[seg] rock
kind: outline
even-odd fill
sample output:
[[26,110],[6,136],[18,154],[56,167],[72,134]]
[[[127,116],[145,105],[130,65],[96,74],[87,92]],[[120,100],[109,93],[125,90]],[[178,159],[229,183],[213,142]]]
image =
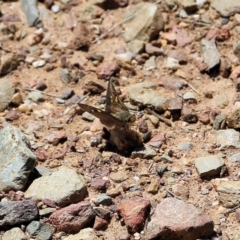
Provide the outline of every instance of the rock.
[[197,5],[195,0],[185,0],[181,1],[181,4],[184,10],[189,14],[190,14],[196,11],[197,9]]
[[208,66],[206,70],[208,70],[207,71],[211,69],[217,65],[220,64],[220,55],[217,48],[215,43],[215,39],[213,39],[209,41],[205,39],[202,39],[201,43],[202,47],[202,56],[204,60],[204,63]]
[[134,56],[135,55],[131,52],[125,52],[123,53],[118,53],[115,55],[115,59],[118,61],[125,63],[131,63],[132,60]]
[[37,1],[35,0],[21,0],[21,8],[22,10],[26,16],[28,24],[31,27],[36,26],[34,27],[38,27],[38,28],[43,26],[40,18],[39,17],[39,12],[37,8]]
[[240,162],[240,153],[234,153],[236,154],[232,154],[229,159],[231,162],[235,163],[236,161],[236,163]]
[[178,60],[179,64],[186,64],[187,62],[187,57],[184,51],[182,50],[173,50],[169,51],[167,55],[169,56],[167,57],[173,58],[177,60]]
[[3,76],[17,69],[17,68],[23,60],[21,57],[16,54],[5,54],[1,57],[0,70],[0,76]]
[[156,62],[156,57],[155,56],[151,56],[145,63],[144,66],[146,69],[147,70],[151,70],[156,68],[156,64],[155,60]]
[[91,187],[92,187],[97,190],[105,190],[107,189],[107,185],[109,181],[105,179],[100,179],[98,178],[91,181]]
[[[181,200],[174,198],[166,198],[159,203],[156,208],[154,213],[150,221],[147,226],[146,233],[146,239],[157,239],[159,238],[175,240],[195,240],[199,238],[206,238],[212,236],[213,230],[214,225],[212,220],[206,215],[201,211],[192,205],[188,204]],[[191,231],[188,230],[191,229]]]
[[33,67],[36,68],[43,67],[46,63],[46,61],[44,60],[36,60],[38,61],[34,61],[32,64]]
[[174,77],[175,78],[171,77],[164,77],[164,76],[159,79],[159,85],[164,87],[165,88],[172,90],[176,90],[181,89],[187,86],[188,85],[187,82],[182,79]]
[[24,134],[17,128],[12,126],[8,126],[0,131],[1,138],[0,139],[0,191],[19,190],[23,189],[27,182],[28,178],[30,174],[33,170],[36,164],[36,158],[32,151],[29,149],[30,145],[28,140]]
[[112,76],[120,71],[120,69],[119,65],[115,62],[105,62],[101,63],[98,67],[97,66],[96,73],[99,79],[102,79],[109,80]]
[[49,219],[50,223],[54,225],[55,226],[57,231],[61,231],[73,233],[74,232],[78,232],[83,228],[89,223],[92,221],[95,216],[95,213],[92,208],[89,202],[84,201],[76,204],[73,204],[69,206],[56,211],[51,215]]
[[180,66],[178,60],[170,57],[168,57],[166,61],[166,68],[173,70],[176,70],[180,68]]
[[147,190],[147,192],[154,194],[156,194],[158,192],[159,188],[159,181],[151,181],[151,182],[148,187]]
[[39,91],[33,91],[28,94],[28,99],[32,99],[31,100],[37,103],[37,102],[41,102],[44,101],[44,98],[43,94]]
[[2,237],[1,240],[27,240],[27,237],[21,229],[17,227],[15,227],[5,232]]
[[193,143],[189,142],[185,142],[183,143],[182,143],[178,145],[178,149],[184,151],[191,151],[193,148]]
[[141,133],[147,133],[148,131],[148,126],[146,121],[144,120],[146,119],[141,118],[140,120],[139,118],[138,124],[138,128]]
[[83,90],[84,88],[84,93],[96,94],[100,94],[104,92],[106,89],[103,85],[95,81],[91,81],[87,82],[85,85],[84,83]]
[[210,155],[209,156],[203,157],[199,157],[194,160],[195,162],[195,166],[201,178],[202,177],[214,177],[219,176],[223,168],[224,166],[225,168],[225,164],[222,158],[218,156]]
[[126,225],[129,231],[133,233],[141,231],[143,229],[146,218],[147,211],[149,210],[151,204],[149,200],[144,198],[139,197],[135,197],[127,200],[123,200],[117,207],[117,209],[120,214],[123,218]]
[[240,61],[240,41],[238,41],[234,46],[233,52],[235,55],[236,56],[237,56]]
[[219,195],[219,200],[224,207],[231,208],[238,206],[240,203],[240,181],[223,181],[225,182],[221,182],[217,187],[217,191]]
[[63,239],[65,240],[99,240],[99,238],[97,236],[95,232],[92,228],[86,228],[84,229],[83,229],[78,233],[74,235],[70,235],[67,237]]
[[111,214],[110,210],[106,209],[102,207],[94,207],[94,211],[96,214],[98,216],[103,219],[108,220],[110,219]]
[[155,156],[157,155],[156,151],[151,148],[147,146],[145,146],[137,148],[132,152],[131,157],[132,158],[137,158],[137,157],[145,159],[151,159]]
[[87,24],[79,21],[74,29],[72,39],[71,39],[69,44],[69,48],[75,50],[79,50],[84,48],[88,48],[90,46],[91,40],[91,35],[88,28]]
[[101,218],[97,216],[96,215],[93,228],[96,230],[99,230],[105,228],[108,224],[108,222],[104,219]]
[[195,103],[197,102],[197,100],[195,94],[191,92],[186,92],[185,94],[184,92],[183,99],[183,100],[187,101],[191,101]]
[[145,50],[147,54],[157,56],[164,55],[165,52],[163,48],[159,48],[155,46],[151,45],[153,44],[147,43],[145,45]]
[[156,90],[155,92],[156,86],[154,83],[145,81],[143,83],[139,83],[131,85],[128,90],[130,100],[132,104],[147,106],[148,105],[152,105],[156,110],[161,111],[162,111],[167,108],[169,100],[159,95],[159,94]]
[[51,238],[53,234],[53,229],[50,225],[43,222],[36,221],[32,221],[27,227],[26,230],[30,235],[32,237],[43,240],[47,240],[51,239]]
[[5,78],[1,79],[0,80],[0,87],[1,85],[0,92],[0,112],[3,112],[8,106],[10,104],[15,92],[15,87],[13,83],[9,80]]
[[128,172],[123,170],[119,170],[116,172],[112,172],[110,175],[110,179],[117,183],[123,182],[124,181],[129,178],[128,173]]
[[23,100],[22,96],[20,92],[18,92],[14,94],[11,100],[11,101],[14,105],[19,106],[23,101]]
[[215,140],[217,145],[218,145],[222,148],[234,147],[235,148],[240,148],[240,139],[239,132],[233,129],[228,129],[224,130],[220,130],[216,132],[216,138]]
[[96,198],[96,203],[99,205],[108,206],[112,204],[112,198],[106,195],[98,195]]
[[182,108],[181,113],[182,120],[188,123],[196,123],[198,120],[197,114],[196,113],[193,108],[192,108],[190,104],[186,103],[185,103]]
[[33,181],[33,182],[30,186],[25,193],[25,198],[31,198],[39,200],[46,198],[51,200],[61,207],[63,207],[70,203],[74,203],[83,200],[87,192],[86,186],[83,177],[77,174],[75,170],[65,167],[61,167],[58,171],[54,172],[49,176],[44,176],[37,179]]
[[226,118],[226,115],[224,114],[220,114],[216,116],[213,123],[213,129],[217,130],[221,129],[222,123],[225,122]]
[[240,128],[240,108],[239,108],[237,109],[236,109],[231,112],[229,112],[226,118],[227,123],[229,128],[233,128],[236,129]]
[[20,201],[10,201],[0,202],[0,211],[1,217],[0,222],[0,226],[12,226],[32,221],[38,217],[38,211],[37,206],[35,201],[29,200],[24,200]]
[[235,14],[236,13],[240,13],[240,6],[238,2],[234,0],[230,0],[226,2],[225,0],[216,0],[212,2],[211,7],[215,9],[218,13],[219,12],[222,17],[228,17]]
[[[140,52],[144,48],[145,42],[148,42],[157,36],[162,29],[164,25],[161,13],[161,11],[156,4],[147,2],[139,3],[135,5],[131,5],[127,8],[126,13],[124,17],[125,19],[130,17],[135,14],[135,16],[125,23],[126,28],[125,26],[124,39],[128,46],[130,51],[136,54]],[[137,43],[138,47],[134,47]]]
[[88,112],[84,112],[82,115],[82,119],[90,122],[93,122],[95,118],[95,116]]
[[228,107],[229,101],[227,94],[223,91],[221,91],[217,96],[216,94],[215,100],[217,107],[221,108],[225,108],[227,105]]

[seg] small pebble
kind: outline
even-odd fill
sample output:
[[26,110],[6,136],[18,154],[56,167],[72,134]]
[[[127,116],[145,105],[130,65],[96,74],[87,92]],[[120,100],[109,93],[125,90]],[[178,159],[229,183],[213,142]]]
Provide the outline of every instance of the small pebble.
[[47,63],[43,60],[36,60],[38,61],[34,61],[32,64],[32,66],[35,68],[42,67]]
[[92,122],[93,122],[93,121],[95,118],[95,116],[87,112],[84,112],[82,115],[82,119]]
[[53,13],[58,13],[60,10],[61,9],[59,5],[52,5],[51,10]]
[[37,90],[41,90],[42,91],[46,89],[47,87],[46,83],[42,81],[40,81],[40,83],[39,81],[35,87]]

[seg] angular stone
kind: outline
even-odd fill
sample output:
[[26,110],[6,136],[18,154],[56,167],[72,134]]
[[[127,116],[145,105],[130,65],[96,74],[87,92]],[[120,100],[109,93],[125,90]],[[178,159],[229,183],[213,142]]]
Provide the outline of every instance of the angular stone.
[[17,227],[15,227],[9,230],[4,233],[1,240],[27,240],[27,237],[21,229]]
[[17,128],[12,126],[8,126],[0,131],[0,137],[1,135],[0,142],[0,191],[18,190],[22,190],[25,186],[27,182],[28,178],[30,174],[33,170],[36,164],[36,158],[32,151],[29,149],[30,145],[28,140],[24,134]]
[[21,201],[12,201],[0,202],[0,226],[10,226],[19,224],[32,221],[38,217],[38,210],[36,204],[36,202],[31,200],[25,200]]
[[156,151],[151,148],[148,146],[144,146],[142,147],[137,148],[132,152],[131,157],[131,158],[135,158],[139,157],[145,159],[151,159],[157,155]]
[[69,206],[56,211],[51,215],[49,219],[50,223],[54,225],[55,226],[57,231],[72,232],[70,233],[77,232],[78,232],[83,228],[90,222],[92,221],[95,216],[95,213],[89,202],[84,201],[76,204],[73,204]]
[[147,211],[150,207],[151,204],[149,200],[144,198],[138,197],[134,197],[134,198],[127,200],[122,201],[118,206],[117,208],[123,218],[126,225],[129,231],[134,233],[139,231],[143,228],[145,221]]
[[226,120],[228,124],[229,129],[230,128],[234,128],[236,129],[240,128],[240,108],[239,108],[235,110],[234,110],[228,114]]
[[238,1],[234,0],[227,0],[229,1],[221,0],[216,0],[210,5],[218,12],[219,12],[222,17],[228,17],[235,14],[236,13],[240,13],[240,5]]
[[219,195],[219,199],[223,206],[229,208],[235,207],[236,206],[240,204],[240,181],[224,181],[219,184],[217,188],[217,191]]
[[240,137],[239,132],[233,129],[227,129],[225,130],[218,130],[216,133],[216,143],[218,146],[219,144],[221,148],[227,148],[229,147],[240,148]]
[[193,206],[194,205],[187,204],[183,201],[175,198],[168,198],[163,200],[160,204],[158,204],[149,224],[148,222],[146,233],[146,239],[160,239],[183,240],[195,240],[199,238],[206,238],[212,236],[213,232],[214,225],[212,220],[200,210]]
[[35,238],[43,240],[47,240],[51,239],[51,238],[53,234],[53,229],[50,225],[43,222],[36,221],[32,221],[27,227],[26,230],[30,235],[31,237],[35,237]]
[[[125,23],[126,26],[124,34],[124,39],[128,44],[130,48],[131,46],[130,42],[138,40],[142,42],[142,47],[143,49],[145,43],[148,42],[158,35],[161,30],[162,30],[164,25],[161,13],[161,11],[156,4],[147,2],[142,2],[144,3],[139,3],[134,5],[130,5],[127,9],[127,11],[125,15],[125,19],[130,17],[133,16],[129,21]],[[130,49],[131,53],[135,49]],[[135,52],[133,53],[137,53],[139,52]]]
[[37,179],[32,183],[25,193],[25,198],[32,198],[37,200],[41,200],[45,198],[49,199],[53,201],[61,207],[65,206],[70,203],[75,203],[83,200],[87,193],[85,182],[82,176],[78,175],[76,171],[72,169],[65,167],[61,167],[58,171],[54,172],[49,176],[44,176]]
[[10,80],[3,78],[4,79],[0,79],[0,87],[1,85],[0,92],[0,112],[2,112],[7,108],[10,103],[13,96],[15,92],[15,88],[14,84]]
[[67,237],[63,239],[65,240],[98,240],[101,238],[98,238],[94,230],[90,228],[86,228],[84,229],[83,229],[78,233],[74,235],[70,235]]
[[196,158],[195,161],[195,166],[201,178],[202,177],[212,177],[219,176],[221,171],[221,170],[225,164],[222,158],[219,156],[210,155],[210,156]]

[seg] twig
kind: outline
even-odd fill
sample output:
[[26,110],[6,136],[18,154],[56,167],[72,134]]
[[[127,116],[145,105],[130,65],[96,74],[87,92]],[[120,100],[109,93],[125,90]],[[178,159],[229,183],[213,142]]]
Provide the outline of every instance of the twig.
[[184,22],[185,22],[195,25],[193,24],[199,25],[211,27],[212,25],[213,24],[202,22],[204,21],[198,21],[194,22],[193,20],[185,19],[178,19]]
[[150,113],[155,116],[160,120],[166,124],[166,125],[171,126],[172,126],[172,122],[166,118],[161,116],[155,112],[151,110],[150,109]]
[[109,33],[112,31],[120,25],[128,21],[134,17],[136,16],[137,12],[132,15],[123,20],[117,24],[115,25],[107,31],[100,36],[91,42],[93,43],[93,44],[97,42],[103,38]]
[[56,98],[60,98],[57,96],[52,94],[46,93],[42,91],[36,89],[26,88],[22,90],[29,91],[35,91],[40,92],[45,95]]
[[180,200],[182,200],[182,199],[174,194],[174,193],[167,189],[167,191],[166,189],[167,193],[176,198]]
[[236,209],[240,208],[240,205],[237,206],[231,209],[224,213],[225,216],[229,214],[230,213],[234,212]]

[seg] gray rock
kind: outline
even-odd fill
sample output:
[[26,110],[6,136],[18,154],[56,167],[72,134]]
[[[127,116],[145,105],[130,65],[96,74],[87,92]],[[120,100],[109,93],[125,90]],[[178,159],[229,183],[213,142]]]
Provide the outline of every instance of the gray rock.
[[219,12],[222,17],[228,17],[235,14],[236,13],[240,13],[240,6],[239,1],[233,0],[227,0],[229,1],[223,0],[216,0],[210,5],[218,12]]
[[92,122],[94,121],[95,117],[95,116],[87,112],[84,112],[82,115],[82,119]]
[[75,203],[81,201],[85,196],[87,192],[86,186],[83,177],[78,175],[76,171],[72,169],[65,167],[61,167],[58,171],[54,172],[49,176],[44,176],[37,179],[32,183],[25,193],[25,198],[31,198],[39,200],[46,198],[51,200],[61,207],[65,206],[70,203]]
[[27,237],[21,229],[17,227],[15,227],[5,232],[2,237],[1,240],[27,240]]
[[220,130],[216,132],[216,144],[221,146],[221,148],[226,148],[231,147],[240,148],[240,137],[239,132],[233,129],[228,129],[224,130]]
[[147,70],[151,70],[156,68],[156,64],[155,60],[156,62],[156,57],[155,56],[151,56],[145,63],[144,66]]
[[29,200],[25,200],[21,201],[12,201],[0,202],[0,226],[11,226],[23,223],[32,221],[38,217],[38,211],[37,206],[35,201]]
[[39,12],[37,6],[37,0],[21,0],[21,8],[22,10],[26,16],[28,24],[31,27],[35,26],[36,27],[43,27],[43,25],[40,18],[39,17]]
[[229,159],[231,162],[240,162],[240,153],[235,153],[237,154],[232,154]]
[[47,217],[53,213],[56,209],[54,208],[43,208],[45,209],[40,209],[39,211],[39,215],[43,217]]
[[192,100],[196,102],[197,100],[195,94],[192,92],[186,92],[183,96],[183,100],[187,100],[185,101],[189,100]]
[[215,39],[213,37],[213,39],[209,41],[205,39],[202,39],[201,43],[202,51],[202,56],[204,60],[204,63],[206,63],[208,67],[207,70],[209,70],[216,66],[216,65],[220,63],[220,55],[217,48],[215,43]]
[[29,148],[29,142],[25,135],[17,128],[12,126],[8,126],[0,131],[0,137],[1,135],[0,142],[0,191],[18,190],[22,190],[25,186],[27,181],[30,174],[33,170],[36,164],[36,157],[33,153]]
[[62,70],[61,68],[60,74],[60,78],[63,83],[66,84],[70,83],[72,80],[72,78],[70,72],[67,68],[63,68]]
[[42,93],[40,92],[42,91],[33,91],[28,94],[28,99],[32,99],[31,100],[37,103],[38,102],[44,101],[44,97]]
[[51,239],[51,238],[53,234],[53,228],[48,224],[41,222],[37,221],[33,221],[27,226],[26,230],[30,235],[31,237],[35,237],[35,238],[43,240],[47,240]]
[[219,156],[210,155],[210,156],[196,158],[195,161],[195,166],[201,178],[202,177],[212,177],[219,176],[223,167],[225,166],[225,164],[222,158]]
[[224,181],[219,184],[217,188],[217,191],[219,195],[219,199],[222,204],[224,207],[231,208],[239,205],[240,203],[240,181]]
[[9,80],[5,78],[1,79],[0,80],[0,112],[3,112],[8,106],[11,102],[11,100],[15,92],[15,87],[13,83]]
[[213,129],[217,130],[221,129],[221,126],[223,122],[226,118],[226,115],[223,114],[219,114],[219,116],[218,114],[214,120],[213,125]]
[[137,157],[145,159],[151,159],[157,155],[156,151],[151,148],[147,146],[142,146],[144,147],[140,147],[135,149],[134,150],[131,155],[132,158],[137,158]]
[[155,92],[156,86],[154,83],[145,81],[147,82],[145,82],[134,84],[130,86],[128,91],[130,100],[132,104],[143,105],[143,106],[152,105],[156,110],[161,111],[164,109],[166,109],[168,106],[169,99],[167,99],[159,95],[159,94],[156,90]]
[[[139,49],[143,49],[146,42],[148,42],[158,35],[161,30],[162,30],[164,25],[160,9],[158,8],[157,4],[145,2],[139,3],[134,5],[130,5],[127,9],[125,16],[124,15],[125,19],[130,17],[134,15],[135,16],[125,23],[126,26],[124,34],[124,39],[127,43],[130,51],[136,54],[139,53]],[[137,41],[139,46],[138,49],[133,47],[131,42]]]
[[[195,240],[199,238],[206,238],[212,236],[213,230],[214,225],[212,220],[205,214],[199,209],[198,209],[192,205],[188,204],[181,200],[174,198],[167,198],[163,200],[158,204],[154,213],[150,221],[147,226],[146,235],[146,239],[167,239],[190,240]],[[188,230],[191,229],[191,231]]]
[[99,239],[96,234],[94,230],[91,228],[87,228],[83,229],[78,233],[74,235],[70,235],[67,237],[63,239],[65,240],[81,240],[79,239],[84,240],[99,240]]
[[181,143],[178,147],[179,150],[187,151],[191,151],[192,147],[193,149],[193,144],[190,142],[183,142],[185,143]]
[[96,199],[96,200],[99,205],[102,204],[100,205],[104,205],[108,206],[112,204],[112,198],[106,195],[98,195]]

